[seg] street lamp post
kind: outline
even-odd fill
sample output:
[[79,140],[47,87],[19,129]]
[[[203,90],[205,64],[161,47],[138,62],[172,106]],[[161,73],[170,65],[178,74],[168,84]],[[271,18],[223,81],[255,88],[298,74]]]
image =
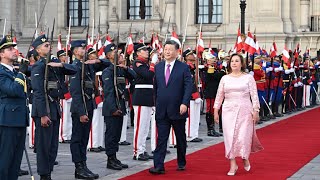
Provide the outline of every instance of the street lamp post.
[[245,34],[245,12],[246,4],[246,0],[240,0],[241,17],[241,33],[244,34]]

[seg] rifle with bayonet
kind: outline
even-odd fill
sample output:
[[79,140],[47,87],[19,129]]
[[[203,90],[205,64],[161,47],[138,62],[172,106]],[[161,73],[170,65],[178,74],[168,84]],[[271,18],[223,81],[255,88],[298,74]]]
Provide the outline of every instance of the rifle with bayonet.
[[83,102],[86,115],[87,117],[88,115],[88,114],[86,102],[86,95],[84,90],[85,88],[85,63],[87,59],[88,55],[88,50],[87,52],[86,48],[88,44],[88,39],[89,27],[89,23],[87,27],[86,37],[85,50],[85,54],[83,58],[82,66],[81,71],[81,86],[82,98]]
[[114,62],[113,79],[116,97],[116,105],[118,110],[121,110],[120,100],[119,95],[117,83],[117,72],[118,56],[118,46],[120,44],[119,39],[119,24],[118,22],[118,26],[117,41],[118,45],[116,47],[116,49],[114,55]]
[[[53,41],[54,28],[55,24],[55,20],[54,18],[52,30],[51,32],[50,43],[50,49],[47,55],[45,64],[45,68],[44,83],[45,98],[46,104],[46,108],[49,119],[51,118],[50,113],[49,99],[51,102],[52,100],[52,98],[48,95],[48,91],[49,79],[48,81],[49,68],[48,64],[51,60],[52,45]],[[49,33],[49,29],[48,27],[48,31]]]

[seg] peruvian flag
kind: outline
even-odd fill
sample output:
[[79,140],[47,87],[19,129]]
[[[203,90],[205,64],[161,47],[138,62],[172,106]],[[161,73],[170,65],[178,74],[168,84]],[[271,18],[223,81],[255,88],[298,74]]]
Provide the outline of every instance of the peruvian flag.
[[300,44],[298,43],[295,50],[294,55],[295,58],[298,58],[301,51],[300,48]]
[[61,32],[58,36],[58,40],[57,49],[58,51],[64,49],[62,48],[61,37]]
[[283,55],[282,58],[284,62],[284,63],[288,64],[289,60],[290,57],[289,52],[285,44],[283,51],[282,52]]
[[156,35],[152,34],[152,38],[151,45],[153,49],[158,49],[159,45],[159,42],[158,35]]
[[111,37],[108,35],[107,34],[106,39],[104,45],[100,48],[99,49],[98,55],[100,59],[101,56],[102,59],[105,58],[104,48],[108,45],[112,43]]
[[174,30],[173,30],[172,34],[171,39],[172,40],[179,44],[179,48],[181,48],[181,43],[178,37],[178,36]]
[[93,47],[93,37],[90,37],[90,35],[88,35],[87,40],[87,45],[86,49],[88,50],[88,49]]
[[132,39],[132,35],[131,33],[127,39],[127,49],[126,53],[129,55],[131,55],[133,53],[134,49],[134,47]]
[[255,28],[254,33],[254,37],[253,37],[256,47],[256,53],[259,54],[260,54],[261,50],[259,46],[258,42],[256,38],[256,32],[255,34],[256,30]]
[[256,51],[256,45],[254,41],[253,37],[249,29],[248,30],[248,35],[245,41],[243,49],[249,53],[253,55]]
[[241,51],[243,48],[243,44],[241,36],[240,28],[240,24],[239,23],[237,38],[234,48],[233,52],[235,53],[240,52],[241,52]]
[[65,51],[69,51],[71,46],[70,42],[71,44],[71,33],[70,31],[70,36],[68,36],[70,37],[66,36],[66,46]]
[[13,49],[16,49],[16,54],[19,55],[19,50],[18,49],[16,36],[14,36],[13,39],[13,43],[17,45],[13,47],[15,48]]
[[270,50],[270,57],[272,58],[276,56],[277,54],[277,49],[276,44],[274,41],[273,43]]
[[204,43],[202,37],[202,32],[199,32],[198,42],[197,43],[198,57],[200,56],[201,59],[202,52],[204,51]]
[[98,37],[96,41],[93,46],[93,49],[98,50],[102,47],[102,44],[101,39],[99,34]]
[[144,44],[144,36],[143,36],[139,39],[138,43],[140,43]]

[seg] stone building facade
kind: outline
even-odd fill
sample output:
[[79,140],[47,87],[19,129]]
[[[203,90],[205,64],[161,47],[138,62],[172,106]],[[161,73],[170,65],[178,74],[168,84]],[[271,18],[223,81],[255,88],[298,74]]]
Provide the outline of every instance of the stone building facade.
[[[4,25],[6,18],[6,33],[10,33],[11,24],[13,31],[17,36],[20,52],[26,53],[35,29],[36,16],[38,19],[45,4],[44,12],[37,30],[47,33],[47,28],[51,31],[53,19],[56,21],[54,38],[57,40],[58,34],[62,33],[62,40],[65,41],[68,29],[69,18],[72,14],[72,25],[71,29],[72,39],[84,39],[86,31],[86,25],[89,24],[91,35],[94,21],[94,35],[100,28],[100,32],[103,36],[107,31],[113,38],[117,36],[119,28],[120,40],[121,43],[125,43],[131,23],[132,25],[131,32],[133,36],[133,41],[136,42],[145,34],[146,38],[146,42],[150,42],[152,32],[158,33],[162,39],[168,34],[170,37],[173,27],[181,39],[186,31],[186,38],[185,47],[195,47],[197,34],[200,28],[200,21],[204,22],[202,28],[204,43],[207,47],[211,40],[212,47],[222,48],[227,51],[233,47],[236,39],[237,30],[240,22],[240,0],[9,0],[0,0],[0,33]],[[278,47],[278,52],[280,54],[285,44],[290,49],[294,49],[297,43],[301,41],[301,48],[303,52],[305,48],[311,48],[311,56],[316,56],[316,53],[320,46],[319,40],[320,36],[320,0],[246,0],[245,23],[247,30],[250,23],[251,33],[256,29],[256,35],[261,47],[269,50],[274,39]],[[76,17],[82,14],[82,23]],[[78,6],[81,2],[82,7]],[[79,8],[81,8],[79,15]]]

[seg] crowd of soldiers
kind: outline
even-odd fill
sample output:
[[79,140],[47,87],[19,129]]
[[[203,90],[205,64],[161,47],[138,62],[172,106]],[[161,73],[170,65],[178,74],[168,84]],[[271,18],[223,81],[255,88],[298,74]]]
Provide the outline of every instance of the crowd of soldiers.
[[[8,50],[16,53],[14,49],[15,44],[10,36],[5,36],[0,43],[0,81],[3,85],[0,89],[0,127],[11,127],[10,131],[16,135],[3,140],[1,135],[1,152],[11,154],[5,159],[1,159],[0,175],[6,179],[17,179],[18,174],[21,173],[20,166],[24,147],[25,129],[28,125],[29,145],[37,154],[37,172],[43,180],[51,179],[51,173],[56,163],[59,142],[70,143],[70,149],[72,156],[72,161],[75,165],[75,178],[84,179],[96,179],[100,176],[92,172],[87,165],[87,151],[99,152],[104,150],[108,158],[107,168],[117,170],[128,168],[128,164],[123,164],[116,156],[120,145],[131,145],[127,142],[126,134],[128,121],[134,127],[133,148],[133,160],[146,161],[153,158],[152,153],[148,153],[146,149],[146,142],[150,129],[151,139],[151,152],[155,150],[157,143],[157,130],[155,120],[155,105],[153,85],[154,67],[161,60],[161,55],[158,51],[142,43],[135,44],[132,60],[116,45],[112,43],[104,47],[105,58],[98,58],[97,51],[93,48],[87,48],[87,40],[78,40],[72,41],[70,50],[59,50],[55,57],[51,51],[52,45],[45,35],[41,35],[32,42],[32,50],[28,52],[26,59],[13,55],[8,57],[3,54]],[[303,56],[297,56],[291,52],[289,61],[284,62],[281,55],[271,58],[266,54],[245,55],[247,59],[247,72],[253,75],[256,80],[260,103],[260,123],[297,111],[317,105],[317,98],[320,102],[318,93],[320,60],[307,55]],[[191,98],[186,126],[187,142],[200,142],[204,141],[198,136],[201,113],[205,115],[208,136],[217,137],[222,136],[222,120],[216,129],[213,117],[214,113],[213,106],[219,83],[222,77],[227,74],[227,63],[231,55],[221,50],[205,49],[199,56],[197,51],[188,48],[181,53],[181,59],[189,66],[194,82],[193,93]],[[170,132],[169,147],[177,147],[173,128]],[[11,63],[19,61],[16,65],[19,73],[11,67],[10,63],[5,64],[7,59]],[[18,148],[13,149],[6,147],[11,145]],[[12,114],[4,112],[12,109]],[[14,138],[21,137],[19,142]],[[19,147],[11,143],[19,143]],[[11,152],[17,152],[13,156]],[[8,167],[2,167],[4,163]]]

